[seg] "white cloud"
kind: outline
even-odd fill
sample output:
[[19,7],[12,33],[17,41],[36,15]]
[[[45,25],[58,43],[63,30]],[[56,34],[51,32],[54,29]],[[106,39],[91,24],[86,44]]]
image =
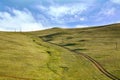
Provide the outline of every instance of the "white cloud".
[[6,30],[7,31],[16,31],[14,30],[18,31],[22,30],[23,31],[31,31],[43,29],[43,27],[41,23],[37,22],[30,12],[27,10],[23,11],[15,10],[17,9],[12,9],[12,13],[15,15],[11,15],[10,13],[6,12],[0,12],[0,30],[2,31]]
[[120,0],[109,0],[112,2],[118,4],[120,4]]
[[[71,1],[74,3],[72,3],[68,1],[69,2],[65,1],[68,2],[64,4],[63,2],[63,4],[59,3],[61,4],[57,3],[61,1],[56,2],[56,1],[54,2],[53,0],[53,4],[47,6],[43,5],[35,5],[35,8],[39,10],[39,12],[46,16],[47,19],[48,17],[48,22],[52,23],[53,24],[58,24],[63,25],[67,23],[82,21],[85,21],[86,19],[86,17],[85,19],[83,15],[86,11],[86,15],[89,8],[90,9],[92,5],[96,3],[96,0],[84,1],[86,0],[81,0],[79,1]],[[83,17],[80,16],[82,15]]]
[[55,7],[51,6],[49,9],[48,14],[49,14],[54,17],[60,17],[65,15],[65,13],[66,15],[69,9],[68,7],[61,6],[57,7],[53,6]]
[[88,27],[90,26],[84,25],[76,25],[75,28],[83,28]]
[[[54,21],[55,24],[63,24],[61,25],[68,23],[68,22],[83,21],[86,19],[84,18],[80,18],[80,14],[81,14],[85,11],[87,10],[89,5],[86,5],[86,3],[73,3],[73,4],[59,5],[51,5],[48,7],[47,7],[40,5],[34,6],[41,11],[43,12],[41,13],[44,13],[47,17],[53,21]],[[78,17],[73,17],[76,15]]]
[[6,31],[6,29],[0,27],[0,31]]
[[47,13],[53,17],[59,18],[64,16],[67,15],[73,15],[80,14],[84,11],[87,10],[87,6],[84,4],[74,4],[76,5],[72,4],[74,5],[69,5],[55,6],[50,6],[47,12]]
[[86,18],[82,17],[81,16],[80,21],[84,21],[85,19]]
[[84,11],[86,11],[89,5],[88,5],[85,3],[73,3],[73,4],[59,5],[52,5],[48,7],[43,6],[39,5],[38,5],[35,7],[41,11],[45,11],[43,12],[46,13],[46,14],[56,18],[58,18],[62,17],[66,15],[73,15],[80,14]]

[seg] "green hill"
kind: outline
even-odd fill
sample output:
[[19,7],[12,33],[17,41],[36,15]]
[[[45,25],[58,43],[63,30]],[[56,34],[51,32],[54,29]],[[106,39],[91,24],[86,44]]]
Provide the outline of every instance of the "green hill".
[[120,24],[112,24],[114,25],[110,25],[98,27],[89,28],[73,29],[67,29],[55,28],[41,31],[31,32],[0,32],[0,80],[112,80],[104,74],[89,60],[84,57],[79,55],[79,53],[83,53],[89,56],[98,62],[109,72],[115,76],[119,78],[120,78],[120,63],[119,65],[120,57]]

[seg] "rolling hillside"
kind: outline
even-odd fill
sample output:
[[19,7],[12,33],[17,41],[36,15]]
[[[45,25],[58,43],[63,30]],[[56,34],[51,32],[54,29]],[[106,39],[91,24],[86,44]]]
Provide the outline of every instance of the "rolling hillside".
[[80,55],[78,54],[84,53],[84,54],[89,56],[99,63],[99,64],[111,74],[118,78],[117,80],[120,78],[120,63],[119,65],[120,57],[120,24],[114,24],[112,25],[91,28],[73,29],[67,29],[55,28],[41,31],[31,32],[0,32],[0,80],[111,80],[111,78],[110,78],[100,71],[91,61]]

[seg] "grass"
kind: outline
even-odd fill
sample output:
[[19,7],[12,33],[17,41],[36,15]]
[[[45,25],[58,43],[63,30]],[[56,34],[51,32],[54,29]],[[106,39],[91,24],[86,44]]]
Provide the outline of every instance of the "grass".
[[[20,78],[24,78],[24,80],[30,79],[31,80],[110,80],[110,79],[100,72],[91,62],[79,55],[71,52],[59,46],[54,45],[43,41],[41,38],[42,37],[47,41],[61,45],[66,47],[72,50],[80,52],[84,52],[86,54],[90,56],[102,64],[103,67],[113,74],[118,77],[120,77],[120,65],[118,64],[120,60],[120,45],[119,41],[120,35],[119,36],[120,31],[119,24],[115,24],[117,25],[111,25],[106,27],[96,28],[75,29],[66,29],[56,28],[40,31],[25,33],[17,32],[19,33],[11,32],[0,32],[0,80],[19,80]],[[116,41],[117,43],[117,49],[116,46]]]
[[[33,43],[32,39],[22,34],[22,35],[19,33],[0,33],[0,39],[1,37],[0,43],[1,41],[0,46],[0,75],[7,76],[5,75],[11,76],[27,78],[34,78],[32,79],[39,77],[37,76],[41,76],[38,73],[39,68],[40,68],[45,66],[47,61],[48,61],[48,56],[46,52],[45,53],[45,48],[37,45],[34,43]],[[47,68],[40,71],[46,71],[50,72],[49,71]],[[1,80],[3,80],[2,78]],[[6,77],[5,78],[6,80]]]
[[[92,64],[86,60],[82,59],[83,58],[78,57],[72,53],[60,47],[49,44],[44,42],[38,37],[31,35],[30,35],[23,33],[11,33],[1,32],[0,35],[0,57],[0,80],[15,80],[21,78],[33,80],[72,80],[76,79],[77,80],[81,79],[86,80],[87,77],[87,79],[94,80],[94,77],[95,79],[95,80],[101,78],[104,80],[110,80],[98,71],[95,71]],[[93,74],[100,77],[96,78],[95,77],[95,76]],[[90,67],[91,69],[90,71],[89,69]],[[85,77],[83,76],[86,76],[86,78]],[[86,73],[87,71],[87,75]],[[88,67],[89,65],[89,68]],[[90,74],[92,75],[89,75]]]
[[41,34],[43,34],[39,36],[43,36],[43,39],[46,39],[47,41],[47,37],[44,36],[49,35],[54,33],[55,34],[60,33],[64,33],[64,35],[60,34],[55,36],[51,36],[51,38],[50,42],[55,43],[59,45],[62,45],[70,49],[75,51],[82,52],[90,56],[96,60],[108,71],[114,75],[120,78],[120,63],[119,65],[120,57],[120,28],[120,24],[112,24],[114,25],[110,25],[99,27],[88,28],[78,29],[57,29],[47,30],[40,33]]

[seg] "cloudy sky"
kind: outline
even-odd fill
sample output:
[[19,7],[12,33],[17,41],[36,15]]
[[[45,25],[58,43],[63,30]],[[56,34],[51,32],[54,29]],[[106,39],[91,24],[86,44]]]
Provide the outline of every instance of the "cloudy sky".
[[119,23],[120,21],[120,0],[0,0],[0,31],[18,31],[22,30],[23,31],[27,31],[40,30],[54,27],[71,28],[87,27],[89,26],[102,25],[115,23]]

